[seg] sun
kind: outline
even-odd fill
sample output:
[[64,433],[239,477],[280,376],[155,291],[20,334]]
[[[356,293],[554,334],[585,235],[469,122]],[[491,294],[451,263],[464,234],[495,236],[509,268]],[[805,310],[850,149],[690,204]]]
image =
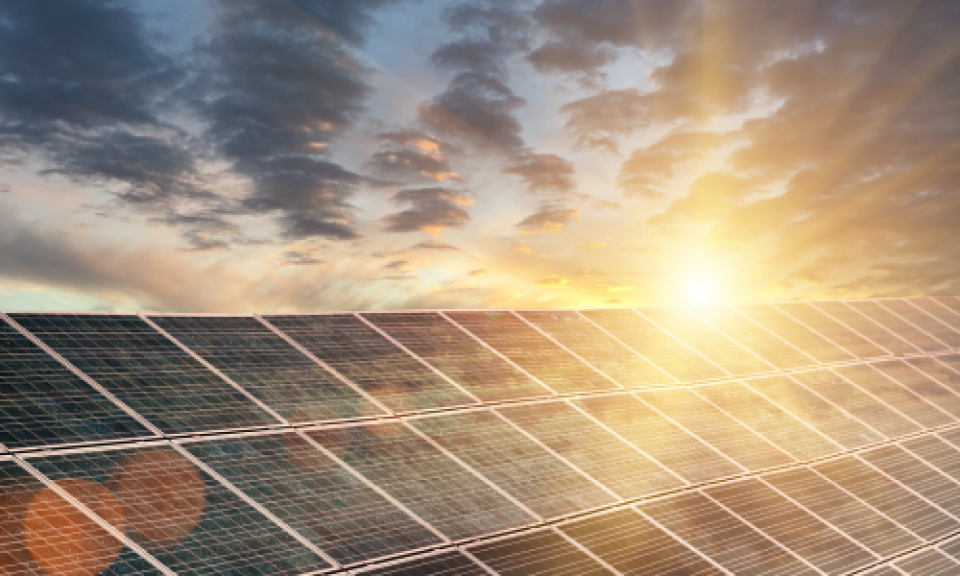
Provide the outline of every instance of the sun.
[[715,300],[718,292],[715,280],[709,275],[702,273],[696,273],[687,277],[685,287],[686,298],[690,303],[701,304],[710,302]]

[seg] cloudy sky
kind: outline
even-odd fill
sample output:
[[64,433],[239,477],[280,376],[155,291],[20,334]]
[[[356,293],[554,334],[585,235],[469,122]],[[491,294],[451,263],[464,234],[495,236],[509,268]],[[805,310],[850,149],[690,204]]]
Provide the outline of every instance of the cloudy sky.
[[0,310],[300,311],[357,309],[602,307],[686,302],[702,299],[728,301],[960,293],[960,3],[955,0],[264,0],[4,0],[0,5]]

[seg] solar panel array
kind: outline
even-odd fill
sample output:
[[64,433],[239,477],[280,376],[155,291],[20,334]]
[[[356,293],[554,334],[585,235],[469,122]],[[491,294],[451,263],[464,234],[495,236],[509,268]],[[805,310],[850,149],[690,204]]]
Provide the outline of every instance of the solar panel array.
[[171,315],[35,313],[0,314],[0,573],[21,576],[119,574],[609,575],[660,574],[960,574],[960,297],[563,311],[443,311],[282,315]]

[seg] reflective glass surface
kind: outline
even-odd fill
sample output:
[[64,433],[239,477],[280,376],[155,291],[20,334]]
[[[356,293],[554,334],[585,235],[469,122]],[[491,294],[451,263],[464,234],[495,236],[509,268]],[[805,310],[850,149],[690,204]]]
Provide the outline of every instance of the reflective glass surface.
[[[871,364],[871,366],[913,393],[955,418],[960,417],[960,394],[937,381],[937,379],[927,375],[917,367],[941,365],[933,359],[923,358],[917,363],[898,361],[879,362]],[[933,370],[934,374],[938,374],[938,370]]]
[[613,573],[555,531],[551,530],[542,530],[488,543],[482,544],[469,548],[469,552],[502,576],[612,576]]
[[955,517],[960,516],[960,485],[932,466],[898,446],[892,445],[861,453],[860,457],[874,467]]
[[952,348],[960,347],[960,334],[948,325],[945,321],[941,320],[955,315],[948,311],[942,312],[938,310],[934,311],[935,316],[929,314],[920,307],[912,303],[922,299],[907,300],[903,299],[884,299],[879,301],[880,305],[942,343]]
[[782,340],[760,325],[730,306],[718,305],[714,306],[704,306],[690,307],[689,310],[712,325],[729,337],[779,369],[787,369],[815,365],[817,361],[789,343]]
[[902,385],[870,365],[853,365],[839,367],[834,369],[839,375],[850,380],[859,387],[911,419],[922,427],[935,427],[955,422],[955,419],[936,407],[935,402],[928,402],[927,397],[938,402],[949,402],[950,398],[946,395],[951,393],[930,380],[922,381],[914,386]]
[[848,301],[849,305],[871,319],[915,346],[921,350],[928,352],[944,350],[946,346],[928,335],[875,301]]
[[889,355],[888,351],[875,344],[831,316],[823,312],[809,303],[799,302],[795,303],[783,303],[775,305],[781,310],[841,347],[848,352],[860,358],[868,358]]
[[420,557],[385,566],[377,567],[365,570],[358,570],[352,573],[367,576],[489,576],[489,572],[461,553],[456,551],[450,551],[424,557]]
[[808,354],[818,361],[826,363],[853,360],[853,356],[829,340],[774,306],[770,304],[746,304],[733,307],[804,352]]
[[920,353],[920,350],[908,342],[843,302],[839,301],[813,302],[813,305],[836,320],[865,337],[891,354],[899,355]]
[[[922,310],[927,314],[935,318],[950,327],[955,331],[960,331],[960,315],[957,310],[952,309],[945,305],[945,300],[931,297],[926,297],[922,298],[911,298],[905,299],[905,301]],[[955,336],[952,335],[950,343]],[[959,345],[953,344],[954,348]]]
[[938,550],[934,549],[928,549],[893,563],[896,567],[909,576],[947,576],[951,574],[960,574],[960,564],[949,556]]

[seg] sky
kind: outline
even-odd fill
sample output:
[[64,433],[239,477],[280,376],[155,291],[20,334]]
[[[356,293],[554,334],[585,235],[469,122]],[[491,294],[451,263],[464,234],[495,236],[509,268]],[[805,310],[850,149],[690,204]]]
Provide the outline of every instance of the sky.
[[960,294],[960,2],[953,0],[89,0],[0,1],[0,310],[135,310],[185,312],[280,312],[438,308],[591,308],[693,303]]

